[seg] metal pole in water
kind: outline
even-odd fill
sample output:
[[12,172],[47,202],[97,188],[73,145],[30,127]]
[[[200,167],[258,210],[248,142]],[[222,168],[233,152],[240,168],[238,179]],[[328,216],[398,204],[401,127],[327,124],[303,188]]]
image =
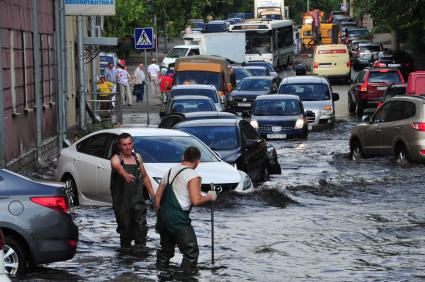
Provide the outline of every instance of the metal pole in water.
[[[211,201],[211,258],[213,266],[215,264],[214,253],[214,203],[215,202]],[[210,184],[211,191],[215,191],[215,188],[213,183]]]

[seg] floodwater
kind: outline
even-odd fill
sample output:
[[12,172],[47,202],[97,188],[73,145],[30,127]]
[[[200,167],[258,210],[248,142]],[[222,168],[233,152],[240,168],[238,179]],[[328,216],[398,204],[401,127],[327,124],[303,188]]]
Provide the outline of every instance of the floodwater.
[[[199,271],[191,280],[196,281],[407,281],[425,280],[425,202],[424,167],[419,165],[403,168],[396,167],[391,158],[375,158],[354,162],[348,159],[348,139],[355,122],[342,112],[339,116],[336,130],[310,133],[307,141],[287,140],[271,142],[277,150],[283,174],[275,176],[251,193],[220,195],[215,205],[215,265],[211,265],[211,211],[209,207],[193,208],[191,215],[200,248]],[[165,279],[155,268],[156,252],[159,242],[159,235],[154,232],[155,217],[152,211],[148,214],[148,249],[124,253],[118,251],[119,241],[112,209],[108,207],[76,207],[72,212],[80,231],[80,239],[76,256],[71,260],[39,267],[21,279],[29,281],[65,280],[70,281],[161,281]],[[172,263],[173,281],[188,281],[188,277],[182,276],[175,272],[182,257],[177,250]],[[334,87],[342,95],[346,94],[347,87]],[[337,107],[345,107],[346,103],[342,101]]]

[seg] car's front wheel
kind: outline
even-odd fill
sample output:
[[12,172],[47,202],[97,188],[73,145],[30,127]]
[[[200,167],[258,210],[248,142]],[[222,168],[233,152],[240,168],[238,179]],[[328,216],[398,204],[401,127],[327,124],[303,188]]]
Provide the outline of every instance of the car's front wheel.
[[6,271],[9,275],[14,276],[24,274],[28,271],[28,267],[29,257],[22,243],[17,240],[9,235],[5,235],[4,258],[4,262]]
[[353,161],[357,161],[363,158],[364,158],[364,156],[363,151],[361,146],[360,141],[356,140],[354,141],[353,141],[350,147],[350,159]]
[[410,158],[407,150],[405,146],[403,145],[399,145],[395,148],[394,155],[395,163],[401,167],[405,167],[409,165],[410,163]]
[[79,205],[78,190],[75,181],[72,176],[68,175],[67,176],[66,175],[62,181],[65,183],[65,192],[69,198],[70,206],[77,206]]

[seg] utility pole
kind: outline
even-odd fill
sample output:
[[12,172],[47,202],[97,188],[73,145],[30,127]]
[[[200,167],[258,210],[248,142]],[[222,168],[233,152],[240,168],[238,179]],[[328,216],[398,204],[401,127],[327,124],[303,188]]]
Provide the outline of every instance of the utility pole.
[[79,73],[79,96],[80,100],[79,107],[79,114],[80,116],[79,121],[79,125],[81,130],[85,130],[86,126],[85,110],[86,102],[86,89],[85,85],[84,64],[84,59],[83,36],[83,16],[77,16],[77,22],[78,44],[78,51]]

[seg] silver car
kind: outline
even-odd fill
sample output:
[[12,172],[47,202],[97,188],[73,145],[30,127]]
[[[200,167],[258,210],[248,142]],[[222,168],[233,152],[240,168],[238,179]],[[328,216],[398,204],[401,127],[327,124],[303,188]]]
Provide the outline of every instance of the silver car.
[[301,77],[286,77],[281,83],[279,87],[278,94],[290,94],[297,95],[300,99],[307,114],[308,128],[309,130],[318,129],[332,129],[335,125],[335,107],[334,102],[340,99],[338,93],[332,93],[332,89],[328,80],[324,78],[315,76],[303,76]]
[[358,125],[352,129],[350,141],[350,156],[353,161],[363,157],[372,156],[394,155],[395,162],[403,166],[409,162],[423,162],[425,159],[425,97],[419,96],[396,96],[383,104],[370,118],[365,118],[364,122]]

